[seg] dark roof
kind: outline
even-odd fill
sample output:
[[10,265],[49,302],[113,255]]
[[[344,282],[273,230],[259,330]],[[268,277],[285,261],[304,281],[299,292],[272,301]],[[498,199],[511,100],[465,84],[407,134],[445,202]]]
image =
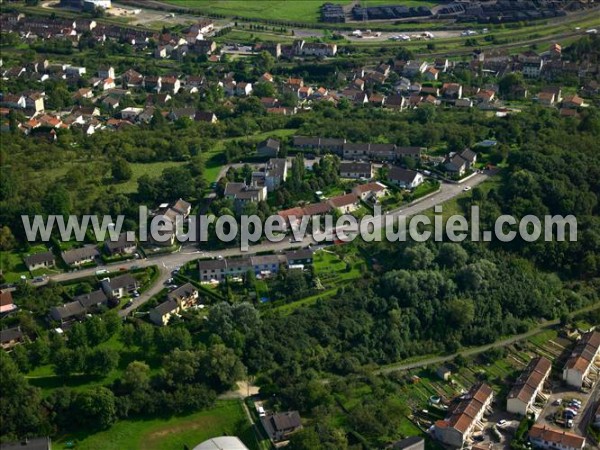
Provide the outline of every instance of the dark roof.
[[218,259],[214,260],[204,260],[198,261],[198,267],[200,271],[205,270],[221,270],[226,269],[227,265],[227,264],[226,260],[222,259]]
[[162,316],[175,310],[178,308],[178,304],[176,300],[174,299],[168,299],[168,300],[162,303],[155,307],[153,311],[157,313],[161,316]]
[[290,412],[278,413],[263,417],[261,417],[261,422],[265,430],[271,439],[274,440],[279,436],[276,435],[283,433],[291,432],[302,427],[299,413],[296,411],[288,411]]
[[51,450],[51,441],[49,437],[41,437],[39,438],[28,439],[20,442],[2,444],[0,447],[1,450]]
[[283,179],[284,174],[286,167],[288,161],[284,158],[273,158],[269,160],[267,167],[268,175],[278,177],[279,179]]
[[2,343],[6,343],[10,342],[14,340],[18,340],[22,339],[23,335],[23,333],[20,328],[21,327],[15,327],[6,329],[0,331],[0,342]]
[[410,170],[395,166],[390,169],[388,176],[390,180],[395,181],[402,181],[407,183],[411,183],[415,178],[418,174],[418,172]]
[[54,254],[50,250],[45,252],[39,253],[28,256],[24,258],[24,261],[27,267],[32,266],[45,262],[54,262],[55,260]]
[[280,146],[280,142],[276,139],[268,138],[258,144],[258,148],[267,148],[277,150],[279,150]]
[[51,310],[51,316],[55,319],[60,320],[64,320],[73,317],[82,315],[86,313],[86,308],[78,301],[74,301],[63,305],[64,306],[59,307],[53,307]]
[[131,241],[127,240],[127,232],[121,233],[116,241],[112,241],[110,238],[105,241],[105,244],[107,248],[111,253],[122,249],[131,246],[135,246],[135,240]]
[[175,300],[188,297],[192,295],[196,292],[198,292],[198,289],[190,283],[187,283],[170,292],[167,296],[168,299],[173,299]]
[[136,278],[129,274],[125,274],[116,277],[109,281],[109,285],[112,290],[127,287],[134,286],[138,284]]
[[93,245],[89,245],[81,248],[65,251],[61,255],[66,264],[72,264],[78,261],[90,258],[99,256],[100,254],[97,248]]
[[372,167],[371,163],[351,162],[341,162],[339,167],[340,173],[354,173],[371,172]]
[[73,300],[79,302],[84,308],[88,308],[97,304],[106,302],[109,300],[103,290],[99,289],[90,293],[77,296],[73,298]]
[[288,262],[291,261],[296,260],[300,260],[311,259],[313,256],[313,251],[314,250],[306,248],[308,249],[301,249],[294,251],[290,251],[285,253]]
[[477,154],[471,150],[467,148],[462,152],[460,154],[461,157],[470,163],[472,163],[476,160]]
[[280,255],[256,255],[250,257],[250,261],[253,266],[266,265],[276,265],[280,264],[286,260]]
[[392,448],[403,450],[401,449],[406,449],[420,443],[424,444],[424,440],[422,437],[416,436],[412,436],[407,438],[406,438],[397,442],[393,444]]

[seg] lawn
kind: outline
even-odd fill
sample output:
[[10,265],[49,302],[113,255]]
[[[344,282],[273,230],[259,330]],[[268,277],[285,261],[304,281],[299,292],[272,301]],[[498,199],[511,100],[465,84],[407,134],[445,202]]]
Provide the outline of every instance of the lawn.
[[131,179],[124,183],[118,184],[115,185],[116,191],[120,193],[133,193],[137,192],[137,180],[143,175],[148,175],[152,177],[159,177],[164,169],[186,164],[183,162],[166,161],[168,162],[142,163],[129,163],[132,170],[132,175]]
[[[251,1],[243,0],[167,0],[173,4],[179,6],[192,8],[212,14],[222,14],[226,16],[234,16],[275,20],[306,22],[318,22],[320,14],[320,8],[324,1],[320,0],[257,0]],[[400,4],[408,6],[421,6],[425,4],[436,5],[439,1],[403,0],[392,1],[388,0],[368,0],[368,6],[372,6],[384,4]],[[346,5],[350,4],[350,0],[335,0],[331,2]]]
[[97,450],[121,449],[136,450],[167,450],[187,448],[192,448],[201,442],[214,437],[226,435],[236,435],[252,450],[258,450],[258,445],[252,427],[247,419],[240,401],[236,400],[229,401],[219,401],[213,408],[189,415],[164,419],[138,420],[122,420],[108,430],[87,436],[83,435],[72,435],[64,436],[55,441],[57,449],[64,449],[67,442],[76,440],[76,449]]

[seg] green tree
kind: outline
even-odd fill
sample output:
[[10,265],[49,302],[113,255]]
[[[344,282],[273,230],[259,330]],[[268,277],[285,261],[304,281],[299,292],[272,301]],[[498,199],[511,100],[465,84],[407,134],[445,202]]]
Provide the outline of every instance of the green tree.
[[111,171],[114,180],[121,182],[130,180],[133,174],[133,172],[129,164],[125,159],[121,158],[116,158],[113,163]]

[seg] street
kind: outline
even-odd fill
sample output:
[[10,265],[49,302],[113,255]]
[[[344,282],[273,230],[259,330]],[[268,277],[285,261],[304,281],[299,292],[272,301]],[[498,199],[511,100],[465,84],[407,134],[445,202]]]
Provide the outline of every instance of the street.
[[[125,270],[130,270],[134,267],[142,268],[155,265],[159,268],[160,274],[155,284],[135,298],[131,306],[119,312],[124,316],[130,313],[145,303],[162,289],[165,281],[170,277],[173,270],[191,261],[202,258],[228,257],[261,252],[277,252],[314,245],[316,241],[309,235],[300,241],[292,242],[286,237],[280,242],[272,242],[266,241],[250,247],[249,252],[243,252],[240,248],[236,247],[210,251],[199,250],[195,243],[182,244],[181,251],[140,260],[125,261],[103,266],[53,275],[49,279],[58,282],[62,282],[95,275],[97,270],[105,268],[109,269],[114,268]],[[380,229],[385,223],[383,218],[387,215],[394,217],[402,215],[408,217],[425,212],[436,205],[446,202],[464,193],[464,185],[472,187],[477,185],[488,179],[492,175],[485,173],[478,173],[463,184],[442,183],[439,191],[427,197],[408,205],[389,212],[380,217],[380,220],[375,223],[375,228]]]

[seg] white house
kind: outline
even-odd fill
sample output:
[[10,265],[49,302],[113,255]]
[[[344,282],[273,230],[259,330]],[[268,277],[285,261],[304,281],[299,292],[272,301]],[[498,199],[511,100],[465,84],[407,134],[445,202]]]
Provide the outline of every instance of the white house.
[[529,413],[533,413],[537,418],[542,411],[534,406],[534,402],[540,397],[543,401],[547,400],[547,396],[542,393],[544,385],[550,374],[552,365],[550,361],[544,357],[538,357],[533,359],[519,377],[509,393],[507,399],[507,411],[514,414],[525,416]]
[[416,171],[410,170],[395,166],[394,166],[389,169],[388,177],[389,181],[399,187],[406,189],[413,189],[419,186],[424,182],[424,178],[422,174]]
[[449,416],[443,420],[436,421],[433,428],[433,436],[445,444],[452,447],[458,448],[462,448],[465,443],[469,443],[471,435],[476,431],[480,431],[484,429],[483,419],[485,414],[491,412],[490,405],[493,399],[493,391],[487,384],[481,383],[473,386]]
[[569,432],[552,428],[546,425],[535,424],[529,431],[529,439],[535,448],[555,450],[583,450],[585,446],[586,442],[585,438]]
[[584,334],[573,350],[563,370],[563,379],[567,385],[579,388],[593,383],[600,373],[600,332],[593,331],[588,333]]

